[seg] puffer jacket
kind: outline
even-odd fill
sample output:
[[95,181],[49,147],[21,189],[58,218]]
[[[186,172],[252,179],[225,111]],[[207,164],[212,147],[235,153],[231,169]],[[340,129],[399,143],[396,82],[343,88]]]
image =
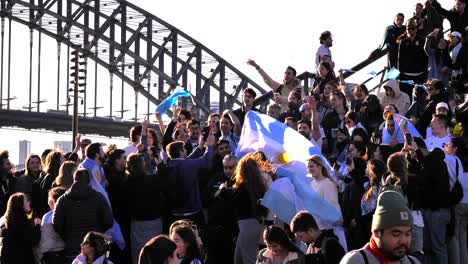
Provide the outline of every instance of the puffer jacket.
[[397,107],[400,114],[405,115],[408,110],[410,106],[410,100],[409,96],[405,93],[401,92],[400,89],[398,82],[395,80],[390,80],[384,84],[384,87],[387,86],[391,88],[395,94],[395,96],[394,97],[390,97],[386,95],[383,96],[381,100],[381,105],[385,107],[387,105],[392,104],[396,106]]
[[67,192],[58,199],[52,221],[56,231],[66,243],[65,252],[66,256],[77,256],[80,251],[80,245],[85,235],[91,231],[95,231],[103,233],[112,227],[113,223],[113,218],[111,210],[104,196],[94,190],[85,182],[75,182]]

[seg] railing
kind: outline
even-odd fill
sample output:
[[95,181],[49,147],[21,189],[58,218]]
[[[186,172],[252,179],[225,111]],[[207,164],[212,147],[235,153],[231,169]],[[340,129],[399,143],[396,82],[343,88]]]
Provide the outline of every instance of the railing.
[[[386,48],[373,53],[366,59],[361,62],[350,69],[351,70],[344,73],[342,77],[347,78],[383,57],[388,53]],[[303,72],[295,77],[300,81],[300,86],[304,89],[304,93],[307,94],[309,93],[310,84],[315,82],[315,78],[316,74],[309,72]],[[274,92],[270,91],[257,98],[254,104],[257,107],[262,111],[266,112],[266,108],[270,101],[273,97],[273,93]],[[360,84],[365,84],[381,75],[380,83],[376,86],[369,90],[369,92],[373,91],[381,86],[384,81],[386,81],[384,78],[387,71],[387,67],[384,67],[383,69],[376,73],[376,75],[368,79]]]

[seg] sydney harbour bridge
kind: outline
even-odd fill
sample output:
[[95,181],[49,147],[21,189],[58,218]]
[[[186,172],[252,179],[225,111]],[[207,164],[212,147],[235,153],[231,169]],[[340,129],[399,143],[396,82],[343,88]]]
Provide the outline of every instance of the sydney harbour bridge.
[[[131,3],[121,0],[9,0],[1,0],[0,13],[1,24],[0,51],[0,126],[13,126],[29,129],[45,129],[59,132],[71,130],[74,101],[78,103],[79,127],[80,133],[110,136],[126,136],[128,128],[147,115],[152,115],[156,105],[167,97],[176,86],[183,86],[193,95],[191,100],[184,99],[181,103],[184,108],[189,104],[197,115],[202,118],[210,113],[210,107],[215,101],[219,111],[241,107],[241,94],[242,88],[249,87],[255,89],[260,96],[255,103],[264,110],[272,95],[268,88],[254,82],[224,59],[196,40],[163,20]],[[13,40],[18,39],[29,44],[28,49],[20,51],[29,61],[20,66],[20,76],[11,74],[18,70],[15,55],[18,48]],[[358,71],[386,54],[385,49],[381,54],[363,61],[352,68],[353,72]],[[314,74],[306,72],[298,76],[306,91]],[[12,78],[27,79],[28,85],[12,86]],[[377,73],[383,77],[386,69]],[[44,75],[50,76],[46,83]],[[353,73],[347,72],[346,77]],[[21,27],[22,31],[14,29]]]

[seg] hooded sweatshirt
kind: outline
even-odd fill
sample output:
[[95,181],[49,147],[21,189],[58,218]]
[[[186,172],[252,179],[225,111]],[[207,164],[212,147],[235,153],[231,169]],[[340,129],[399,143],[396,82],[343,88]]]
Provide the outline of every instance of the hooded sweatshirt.
[[392,97],[386,95],[386,94],[382,97],[381,101],[381,105],[384,106],[391,104],[394,104],[398,109],[400,114],[405,115],[408,110],[410,106],[410,100],[409,96],[405,93],[401,92],[400,89],[398,82],[395,80],[390,80],[384,84],[384,87],[388,86],[392,89],[396,96]]

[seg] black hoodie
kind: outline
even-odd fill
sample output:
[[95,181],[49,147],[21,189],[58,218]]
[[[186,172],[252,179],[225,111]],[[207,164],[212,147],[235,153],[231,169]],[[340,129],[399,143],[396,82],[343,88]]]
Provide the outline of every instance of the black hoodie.
[[91,188],[87,182],[79,181],[74,183],[68,191],[58,199],[52,221],[54,228],[66,243],[65,254],[68,256],[77,256],[80,252],[80,245],[85,235],[90,231],[94,231],[103,233],[112,227],[113,223],[113,216],[109,205],[105,197]]
[[418,130],[423,137],[426,138],[426,130],[427,128],[430,124],[432,119],[432,115],[435,113],[437,104],[441,102],[444,102],[448,104],[449,96],[447,92],[446,91],[442,91],[438,94],[430,97],[424,109],[420,119],[419,120],[416,125],[417,130]]
[[450,207],[449,200],[450,191],[449,176],[446,164],[444,160],[445,156],[444,152],[440,148],[436,148],[427,155],[422,162],[423,168],[421,172],[423,179],[424,177],[423,200],[423,208],[433,210]]

